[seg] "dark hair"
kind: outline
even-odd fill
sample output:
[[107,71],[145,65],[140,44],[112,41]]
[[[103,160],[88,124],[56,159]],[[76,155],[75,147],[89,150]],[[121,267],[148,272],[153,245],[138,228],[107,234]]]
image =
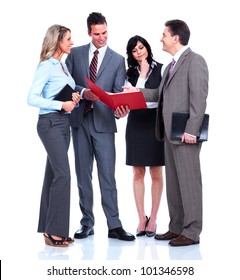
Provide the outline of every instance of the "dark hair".
[[134,35],[136,36],[131,37],[128,42],[127,45],[126,49],[127,51],[127,61],[128,67],[136,67],[138,64],[137,60],[134,57],[132,53],[133,50],[136,46],[138,42],[141,42],[147,50],[148,54],[147,60],[149,64],[150,65],[151,65],[153,60],[153,56],[150,45],[149,44],[146,39],[138,35]]
[[100,13],[96,12],[91,12],[93,13],[90,13],[87,19],[87,27],[89,32],[91,32],[91,27],[92,25],[105,24],[107,25],[107,22],[105,17]]
[[154,61],[152,52],[151,47],[146,39],[138,35],[135,35],[128,40],[127,47],[127,62],[128,68],[126,73],[129,81],[132,83],[133,81],[136,77],[138,63],[136,59],[133,56],[132,50],[136,47],[137,43],[137,42],[141,42],[147,50],[148,54],[147,61],[151,67],[153,61]]
[[131,77],[134,77],[137,70],[136,67],[138,66],[138,62],[137,61],[134,57],[132,52],[133,50],[136,46],[138,42],[140,42],[142,43],[144,47],[146,47],[148,54],[147,61],[151,67],[153,61],[154,61],[152,52],[150,44],[147,41],[147,40],[142,37],[138,35],[134,35],[136,36],[131,37],[128,42],[126,47],[127,61],[128,69],[126,73],[127,75],[130,79],[129,82],[131,79]]
[[190,30],[188,26],[185,22],[181,20],[176,19],[174,20],[170,20],[165,23],[165,26],[169,28],[169,32],[170,32],[172,36],[177,35],[179,36],[179,41],[183,46],[187,45],[190,37]]

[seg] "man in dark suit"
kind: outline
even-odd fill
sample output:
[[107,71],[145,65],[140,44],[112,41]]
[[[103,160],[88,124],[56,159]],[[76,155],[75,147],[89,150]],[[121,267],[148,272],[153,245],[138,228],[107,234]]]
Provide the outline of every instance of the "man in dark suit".
[[98,50],[97,59],[94,63],[97,73],[95,73],[94,82],[106,91],[115,93],[122,91],[122,86],[125,81],[125,61],[124,57],[110,49],[107,45],[108,32],[106,19],[102,14],[93,12],[89,15],[87,20],[88,34],[92,40],[89,44],[78,47],[72,48],[71,53],[66,60],[67,66],[76,83],[76,89],[82,96],[79,106],[71,117],[71,122],[75,161],[75,166],[77,178],[82,216],[80,223],[81,227],[74,235],[75,238],[85,238],[94,233],[94,228],[95,220],[93,212],[93,191],[92,180],[93,162],[95,156],[98,172],[98,176],[101,193],[101,199],[103,210],[105,214],[109,231],[107,237],[130,241],[135,239],[134,235],[128,233],[123,229],[119,216],[117,196],[117,191],[115,179],[115,132],[117,131],[115,117],[124,117],[127,113],[127,108],[121,107],[114,112],[97,98],[88,88],[85,77],[91,78],[89,66],[94,56],[94,52]]
[[[166,233],[154,235],[156,240],[170,240],[169,244],[172,246],[183,246],[197,244],[199,243],[199,237],[202,230],[202,184],[200,162],[200,158],[201,143],[197,142],[201,125],[204,115],[206,107],[206,101],[208,93],[208,68],[206,63],[202,56],[193,52],[188,46],[188,42],[190,37],[190,31],[186,23],[180,20],[171,20],[165,23],[165,27],[161,41],[163,44],[163,50],[169,53],[173,56],[174,61],[166,67],[161,83],[158,89],[153,90],[141,89],[147,101],[154,101],[159,100],[159,104],[156,121],[156,135],[159,140],[164,139],[165,145],[165,156],[166,188],[168,205],[170,218],[169,229]],[[188,112],[190,116],[187,122],[182,138],[181,142],[171,140],[171,124],[173,112]]]

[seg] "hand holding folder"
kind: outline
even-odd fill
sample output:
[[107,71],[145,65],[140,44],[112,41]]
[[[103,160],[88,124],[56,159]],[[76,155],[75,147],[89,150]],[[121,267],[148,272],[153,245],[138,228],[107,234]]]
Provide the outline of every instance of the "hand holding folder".
[[[62,89],[55,97],[53,100],[56,100],[64,102],[68,101],[72,101],[72,93],[77,91],[73,89],[72,88],[72,87],[67,84],[62,88]],[[63,113],[66,111],[63,109],[62,109],[58,112]]]
[[67,83],[63,88],[57,95],[53,100],[63,101],[63,102],[67,101],[71,101],[72,99],[72,93],[77,91],[71,88],[73,87],[70,87]]
[[[183,133],[185,132],[186,123],[189,117],[189,113],[185,112],[174,112],[172,115],[172,119],[171,136],[171,140],[174,140],[181,141]],[[204,118],[199,132],[200,134],[198,138],[197,137],[197,142],[201,142],[209,140],[208,139],[208,133],[209,119],[209,115],[205,113]]]
[[111,108],[115,111],[117,107],[122,106],[120,105],[127,106],[130,110],[139,109],[143,109],[147,107],[146,102],[142,93],[142,92],[138,91],[138,92],[118,93],[110,94],[106,92],[101,88],[99,87],[86,77],[86,83],[87,81],[89,87],[94,94],[98,96],[100,100]]

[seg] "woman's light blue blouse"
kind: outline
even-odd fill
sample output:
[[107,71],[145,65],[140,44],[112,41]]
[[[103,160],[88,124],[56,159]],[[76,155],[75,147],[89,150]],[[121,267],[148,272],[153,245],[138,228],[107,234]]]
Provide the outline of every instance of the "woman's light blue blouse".
[[[58,111],[62,108],[62,101],[53,100],[54,98],[61,90],[67,83],[75,90],[75,83],[72,77],[68,71],[65,64],[51,57],[51,58],[40,63],[37,68],[35,74],[28,96],[28,105],[33,106],[40,108],[39,113],[40,115]],[[64,67],[65,72],[63,71],[62,66]]]

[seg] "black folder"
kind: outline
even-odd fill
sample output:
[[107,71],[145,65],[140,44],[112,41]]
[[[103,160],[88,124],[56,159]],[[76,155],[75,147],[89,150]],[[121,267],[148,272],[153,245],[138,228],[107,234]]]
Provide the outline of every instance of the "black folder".
[[53,100],[63,101],[63,102],[67,101],[71,101],[72,99],[72,93],[76,91],[69,85],[67,83],[63,88],[56,96]]
[[[171,135],[171,139],[174,140],[181,141],[182,136],[185,131],[186,123],[189,117],[189,113],[185,112],[175,112],[173,113],[172,114],[172,122]],[[208,139],[209,116],[209,114],[205,114],[203,120],[201,127],[200,126],[199,136],[197,139],[198,143],[199,142],[207,141]]]

